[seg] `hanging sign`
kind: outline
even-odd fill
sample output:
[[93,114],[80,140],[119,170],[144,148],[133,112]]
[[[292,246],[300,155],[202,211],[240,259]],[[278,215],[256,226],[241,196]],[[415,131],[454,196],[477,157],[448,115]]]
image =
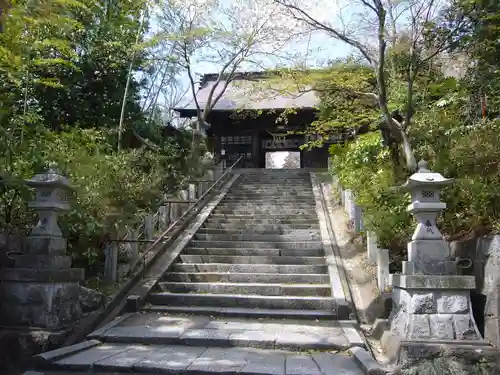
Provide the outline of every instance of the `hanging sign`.
[[288,139],[284,138],[286,139],[271,139],[263,140],[262,143],[262,148],[265,149],[281,149],[298,148],[303,142],[299,139]]

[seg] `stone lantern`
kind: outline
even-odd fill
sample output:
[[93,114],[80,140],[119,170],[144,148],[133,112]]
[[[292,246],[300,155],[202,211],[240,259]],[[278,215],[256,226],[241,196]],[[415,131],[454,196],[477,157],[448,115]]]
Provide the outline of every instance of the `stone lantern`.
[[455,262],[449,262],[450,250],[448,244],[443,238],[436,224],[437,215],[446,208],[446,203],[440,201],[440,190],[444,187],[452,183],[453,179],[444,178],[440,173],[434,173],[427,169],[427,163],[420,160],[418,172],[409,177],[407,181],[402,188],[410,192],[412,203],[408,206],[407,211],[415,215],[417,222],[417,226],[412,237],[412,241],[408,245],[408,262],[404,262],[405,269],[414,273],[436,273],[436,268],[438,274],[442,272],[444,263],[453,269]]
[[69,210],[68,195],[73,190],[68,180],[57,171],[54,165],[50,165],[48,170],[24,182],[35,189],[35,200],[29,203],[29,207],[37,211],[39,220],[32,232],[25,241],[23,254],[16,258],[14,267],[0,269],[0,297],[2,301],[0,309],[0,320],[4,325],[31,326],[52,330],[63,328],[79,317],[80,311],[78,299],[79,295],[79,281],[83,280],[84,274],[83,269],[77,269],[71,268],[71,257],[66,255],[66,240],[63,236],[57,221],[59,215]]
[[446,208],[446,204],[440,201],[440,190],[454,181],[429,170],[425,161],[420,161],[418,172],[409,177],[403,188],[411,193],[412,202],[407,210],[415,215],[418,223],[414,233],[408,245],[408,261],[403,262],[403,271],[401,275],[394,274],[389,277],[393,292],[393,307],[389,321],[390,328],[382,338],[382,345],[390,359],[402,361],[421,356],[425,353],[440,351],[443,345],[459,346],[474,341],[474,345],[489,345],[481,337],[472,314],[470,290],[475,289],[475,281],[474,276],[457,275],[456,260],[452,259],[449,244],[445,241],[436,225],[437,215]]
[[[26,256],[46,256],[51,255],[51,259],[57,256],[64,256],[66,251],[66,241],[63,236],[60,228],[58,224],[58,216],[62,213],[66,212],[70,210],[70,206],[68,202],[68,195],[74,191],[67,178],[59,174],[53,164],[49,164],[49,169],[43,173],[35,175],[33,178],[24,181],[28,186],[34,188],[35,192],[35,200],[28,203],[28,207],[35,209],[39,215],[39,220],[32,232],[26,245]],[[69,267],[70,264],[65,263]]]

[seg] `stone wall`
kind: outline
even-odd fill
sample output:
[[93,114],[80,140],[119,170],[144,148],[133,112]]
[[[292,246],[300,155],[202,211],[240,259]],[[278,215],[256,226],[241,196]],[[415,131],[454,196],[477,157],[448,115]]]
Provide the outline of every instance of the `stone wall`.
[[500,256],[500,235],[496,235],[461,241],[455,241],[451,243],[451,248],[454,256],[463,259],[459,264],[459,268],[462,274],[470,275],[474,275],[476,280],[476,290],[472,292],[472,304],[475,318],[479,328],[485,339],[489,341],[497,347],[500,347]]
[[11,252],[20,253],[22,250],[23,237],[19,235],[12,234],[0,233],[0,267],[9,267],[13,265],[14,260],[8,257],[8,253]]

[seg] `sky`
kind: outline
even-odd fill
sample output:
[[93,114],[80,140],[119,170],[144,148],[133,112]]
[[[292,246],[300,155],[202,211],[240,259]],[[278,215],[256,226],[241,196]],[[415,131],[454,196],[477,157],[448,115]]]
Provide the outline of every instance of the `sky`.
[[[319,67],[324,64],[327,60],[349,56],[351,50],[345,43],[332,41],[332,38],[324,34],[317,32],[315,34],[298,44],[295,44],[288,48],[297,51],[301,51],[301,55],[307,56],[305,63],[308,68]],[[195,73],[200,75],[219,72],[221,68],[214,64],[205,63],[201,64],[195,64],[193,70]],[[182,104],[188,104],[193,99],[190,89],[182,101]],[[183,74],[181,77],[182,86],[187,88],[189,85],[189,80],[187,74]],[[269,65],[265,68],[273,68],[273,66]]]
[[[322,32],[316,31],[309,34],[296,43],[291,44],[282,52],[303,56],[305,60],[301,61],[305,66],[311,68],[323,66],[329,60],[345,57],[353,53],[352,48],[341,42],[335,40],[330,36]],[[341,6],[339,2],[345,0],[305,0],[303,4],[308,4],[308,13],[313,17],[321,22],[334,22],[339,18]],[[200,76],[204,74],[220,72],[221,67],[214,64],[206,63],[201,64],[193,64],[192,69],[193,73]],[[180,78],[180,82],[183,87],[187,89],[187,93],[181,102],[186,104],[192,101],[192,93],[189,89],[190,83],[187,74],[183,74]],[[270,155],[276,168],[281,168],[289,152],[275,152]],[[274,68],[275,66],[263,64],[266,69]],[[222,0],[223,2],[238,1],[240,0]],[[242,71],[245,70],[243,66],[238,70]]]
[[[297,53],[305,58],[305,65],[310,68],[322,66],[329,60],[348,56],[353,50],[344,43],[336,41],[331,37],[321,32],[316,31],[303,38],[299,42],[288,45],[283,52],[288,53]],[[339,10],[341,6],[339,2],[344,0],[307,0],[309,14],[322,22],[336,20],[339,15]],[[193,64],[192,71],[197,75],[201,75],[209,73],[219,73],[222,67],[206,62],[201,64]],[[182,86],[187,92],[180,105],[189,103],[192,99],[192,92],[188,89],[190,85],[188,75],[185,73],[180,76],[180,82]],[[267,69],[274,68],[273,64],[268,62],[263,62],[262,65]],[[221,0],[227,3],[233,1],[242,1],[240,0]],[[248,70],[243,65],[239,71]],[[201,0],[185,0],[201,2]],[[153,31],[155,26],[153,21]],[[240,3],[244,4],[244,0]]]

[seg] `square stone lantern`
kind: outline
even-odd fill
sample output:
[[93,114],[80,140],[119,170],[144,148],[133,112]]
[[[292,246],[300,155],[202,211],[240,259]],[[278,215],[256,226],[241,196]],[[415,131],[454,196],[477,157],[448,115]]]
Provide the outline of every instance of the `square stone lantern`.
[[402,361],[423,356],[425,352],[441,351],[443,345],[455,347],[466,344],[479,345],[490,345],[482,339],[472,314],[470,290],[475,289],[475,276],[458,275],[456,266],[457,261],[452,259],[449,244],[445,241],[436,225],[437,215],[446,208],[446,204],[440,201],[440,190],[454,181],[429,170],[425,161],[420,161],[418,172],[409,177],[403,188],[411,193],[412,202],[406,209],[416,216],[417,226],[408,245],[408,261],[403,262],[403,272],[399,275],[394,274],[390,276],[390,284],[393,290],[393,307],[389,320],[390,330],[382,337],[382,345],[390,358]]
[[446,208],[446,203],[440,201],[440,190],[453,182],[453,179],[444,178],[440,173],[434,173],[427,169],[427,163],[424,161],[420,161],[418,172],[409,177],[402,189],[410,192],[412,203],[408,206],[407,211],[415,215],[417,222],[417,226],[412,237],[412,241],[408,245],[408,261],[403,263],[406,273],[437,274],[454,272],[455,262],[450,259],[450,251],[448,243],[444,240],[441,233],[437,227],[436,220],[439,213]]
[[39,220],[32,232],[25,241],[23,254],[15,259],[14,267],[0,269],[0,297],[2,301],[0,309],[0,320],[3,325],[9,325],[35,327],[50,330],[55,330],[63,328],[78,318],[80,313],[79,300],[79,281],[83,280],[84,274],[83,269],[71,268],[71,257],[66,255],[66,241],[60,229],[57,221],[60,214],[69,211],[70,207],[68,200],[68,196],[73,190],[68,180],[55,169],[55,165],[50,165],[48,170],[24,182],[35,189],[35,200],[29,203],[29,207],[37,211]]

